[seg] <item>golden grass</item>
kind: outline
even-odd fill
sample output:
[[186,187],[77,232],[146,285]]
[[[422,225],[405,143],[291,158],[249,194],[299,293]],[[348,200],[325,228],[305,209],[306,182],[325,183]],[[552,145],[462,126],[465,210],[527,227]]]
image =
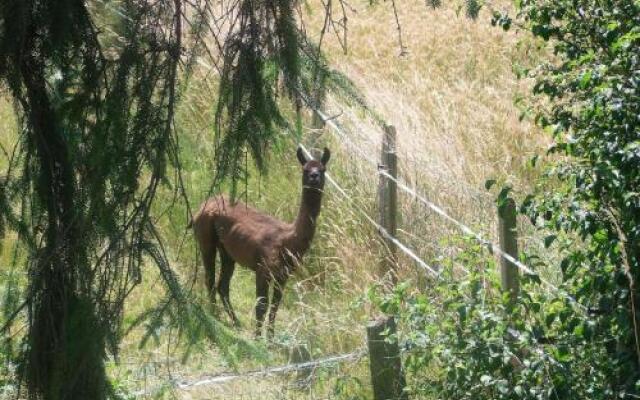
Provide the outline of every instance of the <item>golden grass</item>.
[[[399,133],[401,157],[409,173],[414,169],[421,169],[431,180],[448,182],[450,186],[470,186],[479,190],[487,177],[496,176],[506,179],[517,185],[527,178],[525,162],[546,141],[530,123],[519,121],[519,112],[513,104],[518,93],[526,93],[528,82],[517,81],[511,69],[514,63],[529,63],[528,58],[537,54],[535,43],[514,32],[505,33],[489,24],[489,11],[483,11],[477,21],[471,21],[463,15],[457,15],[454,4],[433,11],[418,0],[399,3],[399,18],[408,55],[400,57],[391,5],[383,2],[372,7],[366,1],[357,1],[354,6],[358,12],[349,19],[349,52],[343,55],[334,35],[326,36],[324,44],[331,65],[352,79],[365,96],[369,105],[389,123],[396,126]],[[355,125],[354,129],[377,145],[380,137],[369,125]],[[349,120],[361,120],[355,112],[346,114]],[[331,103],[337,112],[345,105]],[[370,151],[377,155],[378,145]],[[315,21],[322,17],[314,14]]]
[[[517,80],[513,71],[516,66],[531,66],[544,55],[543,46],[521,31],[506,32],[490,25],[490,11],[484,8],[476,22],[467,19],[457,5],[445,2],[444,8],[434,10],[417,1],[398,2],[398,13],[407,54],[401,57],[392,6],[388,1],[371,6],[368,1],[349,2],[356,12],[349,16],[348,40],[350,44],[346,55],[333,32],[326,33],[323,43],[331,66],[349,77],[363,94],[369,107],[397,129],[400,177],[451,215],[495,242],[497,238],[495,194],[485,191],[484,184],[489,178],[513,186],[516,197],[526,193],[539,172],[528,164],[529,159],[548,145],[550,139],[526,119],[521,121],[521,111],[515,105],[516,99],[527,95],[531,81]],[[374,169],[359,152],[378,160],[382,130],[358,108],[330,95],[324,109],[343,127],[358,150],[348,149],[344,140],[339,140],[362,181],[373,185],[378,180]],[[461,231],[400,190],[400,237],[428,261],[451,252],[441,242]],[[313,28],[308,31],[317,38],[323,15],[316,11],[310,14]],[[332,136],[331,128],[327,128],[323,135]],[[311,10],[318,10],[318,3],[313,1]],[[522,229],[529,232],[530,228],[523,222]]]

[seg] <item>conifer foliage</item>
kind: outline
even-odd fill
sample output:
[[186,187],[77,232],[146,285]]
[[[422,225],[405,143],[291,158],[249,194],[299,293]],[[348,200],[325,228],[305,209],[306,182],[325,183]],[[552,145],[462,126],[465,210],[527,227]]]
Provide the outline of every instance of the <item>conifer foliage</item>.
[[271,0],[267,1],[243,0],[230,15],[238,20],[238,26],[223,33],[226,37],[224,46],[221,50],[222,68],[215,123],[216,131],[223,140],[219,147],[218,162],[222,175],[232,175],[236,177],[244,162],[243,152],[247,148],[259,168],[264,169],[264,159],[265,147],[275,135],[273,123],[281,127],[286,125],[279,111],[276,93],[278,78],[282,75],[284,85],[290,95],[294,95],[299,75],[298,47],[299,43],[297,24],[294,17],[295,5],[293,0]]
[[105,375],[104,360],[108,353],[116,354],[125,299],[141,280],[143,261],[152,261],[159,269],[170,294],[166,301],[143,316],[153,328],[167,315],[178,323],[190,324],[188,330],[214,341],[229,339],[229,333],[183,292],[168,262],[150,210],[159,187],[168,182],[183,194],[177,136],[172,122],[181,89],[203,59],[218,69],[219,91],[210,97],[218,109],[213,124],[218,144],[216,178],[239,178],[248,153],[262,169],[266,150],[276,135],[273,126],[285,125],[276,101],[280,81],[290,96],[299,82],[298,49],[302,42],[296,4],[291,0],[223,2],[170,0],[150,1],[126,0],[3,0],[0,4],[0,87],[13,98],[20,121],[19,141],[10,159],[6,177],[0,180],[0,235],[15,230],[28,250],[28,287],[22,305],[6,312],[8,322],[1,328],[3,334],[23,312],[29,324],[19,356],[21,378],[31,398],[102,399],[113,394]]
[[[108,40],[99,31],[97,22],[100,12],[98,5],[80,1],[5,0],[0,11],[0,77],[15,100],[15,107],[21,118],[22,130],[16,155],[11,161],[14,172],[3,182],[0,215],[3,224],[18,231],[29,248],[29,285],[26,297],[28,324],[21,369],[30,397],[50,399],[67,398],[101,399],[109,393],[103,364],[108,342],[115,351],[123,300],[140,279],[141,261],[154,245],[149,214],[151,202],[165,172],[169,151],[173,142],[171,122],[176,99],[175,87],[180,51],[180,0],[164,2],[158,7],[150,7],[142,2],[128,2],[124,8],[129,17],[111,25],[124,40]],[[148,179],[140,180],[144,172],[148,173]]]

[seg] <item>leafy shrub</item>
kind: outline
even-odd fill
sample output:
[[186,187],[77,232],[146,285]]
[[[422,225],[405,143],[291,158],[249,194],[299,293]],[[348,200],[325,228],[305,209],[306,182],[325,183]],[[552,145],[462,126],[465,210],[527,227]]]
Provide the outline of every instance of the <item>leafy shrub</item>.
[[564,257],[559,265],[565,280],[574,286],[579,301],[599,311],[597,327],[589,341],[607,343],[601,346],[611,360],[604,372],[615,396],[638,395],[637,382],[640,377],[640,345],[636,310],[638,305],[636,281],[640,276],[640,88],[640,2],[631,0],[605,1],[526,0],[521,3],[521,16],[534,35],[550,41],[557,57],[555,62],[542,65],[532,74],[537,78],[533,93],[545,101],[536,106],[538,123],[553,134],[556,143],[549,151],[555,156],[536,194],[525,201],[523,209],[535,223],[563,238],[558,247]]
[[[542,65],[532,73],[536,80],[534,93],[540,101],[534,106],[539,124],[552,133],[556,143],[549,151],[554,157],[536,193],[523,202],[523,211],[543,229],[554,231],[552,238],[561,237],[558,247],[563,256],[559,266],[567,283],[574,286],[578,299],[600,315],[591,341],[601,342],[610,360],[605,373],[614,394],[620,397],[638,395],[638,380],[640,376],[640,334],[638,330],[638,290],[635,283],[640,273],[640,168],[640,2],[631,0],[613,1],[525,1],[520,4],[520,17],[533,34],[551,42],[556,56],[555,62]],[[511,19],[496,13],[493,22],[506,28],[510,27]]]
[[[610,360],[600,344],[589,340],[594,329],[593,322],[575,311],[564,299],[555,298],[544,293],[532,294],[539,281],[536,276],[523,277],[523,289],[515,304],[509,304],[509,298],[501,293],[494,260],[478,245],[466,243],[466,250],[452,260],[444,260],[442,279],[424,292],[414,289],[411,283],[400,284],[393,293],[377,300],[382,311],[397,316],[402,328],[397,338],[389,338],[401,342],[406,354],[404,365],[409,378],[410,390],[416,395],[428,398],[483,399],[611,398],[613,393],[606,379],[610,366]],[[462,277],[454,266],[468,268],[468,275]]]

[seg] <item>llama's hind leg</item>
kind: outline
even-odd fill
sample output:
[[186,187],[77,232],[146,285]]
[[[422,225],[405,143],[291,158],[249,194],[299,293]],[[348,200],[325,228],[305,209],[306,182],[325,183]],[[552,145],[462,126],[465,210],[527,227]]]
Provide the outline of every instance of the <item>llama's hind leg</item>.
[[222,248],[220,248],[221,262],[221,270],[220,277],[217,289],[222,301],[225,310],[233,321],[234,325],[239,326],[240,324],[231,304],[230,299],[230,282],[235,269],[235,262],[227,252]]
[[283,296],[283,292],[286,282],[286,278],[282,279],[278,279],[274,282],[273,289],[273,293],[271,301],[267,331],[267,335],[268,339],[272,339],[274,335],[275,318],[281,301]]
[[209,298],[213,305],[216,303],[215,278],[215,268],[216,246],[211,243],[207,243],[205,244],[201,244],[201,248],[203,264],[205,273],[205,282]]

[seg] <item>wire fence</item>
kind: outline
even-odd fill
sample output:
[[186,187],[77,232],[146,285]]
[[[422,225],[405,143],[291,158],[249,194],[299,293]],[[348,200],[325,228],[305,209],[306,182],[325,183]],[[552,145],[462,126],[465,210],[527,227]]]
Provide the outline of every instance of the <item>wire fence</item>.
[[[425,195],[410,187],[405,181],[390,174],[372,157],[361,150],[340,127],[333,118],[329,118],[326,114],[314,106],[303,97],[308,107],[320,117],[324,123],[331,127],[331,132],[335,133],[338,139],[349,147],[375,168],[376,173],[396,183],[398,187],[425,205],[445,220],[458,228],[465,234],[473,238],[482,245],[487,247],[490,251],[507,260],[525,274],[536,276],[545,287],[567,300],[581,312],[584,316],[588,316],[588,308],[579,302],[572,296],[540,275],[529,267],[509,254],[503,251],[500,246],[488,240],[465,224],[449,215],[444,209],[427,199]],[[366,219],[375,226],[383,235],[394,243],[402,251],[432,273],[439,277],[439,273],[429,266],[404,244],[391,236],[367,214]],[[346,193],[332,178],[328,180],[348,199],[353,202]]]
[[[172,377],[162,385],[176,391],[193,391],[212,386],[228,386],[217,393],[226,399],[252,399],[259,397],[266,399],[297,399],[301,398],[316,399],[330,399],[335,398],[331,391],[318,393],[309,390],[302,396],[299,391],[304,385],[303,380],[298,380],[291,384],[281,382],[274,387],[264,387],[259,389],[255,387],[228,387],[233,382],[255,379],[265,380],[290,374],[299,374],[307,370],[307,377],[311,376],[318,369],[334,367],[339,364],[348,363],[356,363],[369,354],[366,350],[359,350],[350,353],[335,355],[307,362],[287,364],[237,373],[226,373],[215,375],[207,375],[191,380]],[[584,316],[588,317],[588,309],[565,291],[542,277],[535,271],[511,255],[502,250],[500,246],[488,240],[464,223],[453,217],[441,207],[430,200],[422,193],[415,188],[409,186],[403,179],[393,176],[383,169],[375,159],[364,152],[356,145],[334,120],[318,110],[312,108],[332,130],[338,139],[371,165],[377,174],[396,183],[399,188],[430,209],[440,217],[456,227],[463,233],[489,249],[493,253],[508,261],[523,273],[536,276],[547,289],[566,299],[580,311]],[[341,184],[329,173],[325,173],[326,179],[351,206],[383,237],[388,240],[426,272],[437,279],[441,279],[442,275],[438,269],[430,265],[406,244],[391,234],[362,208]],[[300,147],[308,158],[312,158],[312,153],[300,142]],[[154,391],[144,391],[136,392],[136,396],[146,396]],[[536,346],[537,351],[546,352],[541,346]],[[512,334],[517,339],[517,331]]]
[[[535,271],[505,251],[498,245],[486,239],[467,225],[448,214],[444,209],[428,199],[424,194],[411,187],[403,180],[392,175],[379,165],[375,159],[364,152],[349,137],[332,118],[329,118],[323,113],[312,105],[307,103],[310,107],[336,135],[340,142],[348,146],[365,161],[374,166],[376,173],[393,182],[402,190],[425,205],[443,219],[455,226],[466,235],[472,238],[491,252],[506,260],[523,273],[537,277],[546,288],[548,293],[557,295],[567,300],[586,319],[590,318],[589,309],[565,291],[542,277]],[[329,181],[358,211],[364,215],[366,220],[379,230],[382,236],[392,241],[398,249],[413,259],[435,276],[440,277],[439,272],[428,266],[426,262],[419,257],[403,243],[396,238],[391,236],[386,230],[357,205],[344,189],[332,178],[328,176]],[[533,344],[535,351],[545,355],[550,359],[553,359],[541,344]],[[519,332],[509,328],[509,334],[513,340],[518,340],[522,337]],[[311,156],[307,149],[300,145],[307,155]]]
[[359,360],[367,354],[367,350],[361,350],[350,353],[327,357],[320,359],[301,363],[287,364],[270,368],[250,371],[239,374],[224,374],[215,376],[205,377],[198,380],[189,382],[187,381],[175,382],[175,386],[180,389],[185,390],[206,385],[212,385],[229,382],[234,380],[258,377],[264,377],[316,369],[345,362],[354,362]]
[[[421,267],[438,278],[440,275],[434,268],[430,266],[423,260],[412,250],[396,238],[389,234],[389,232],[381,225],[372,218],[367,212],[357,205],[355,201],[337,181],[329,174],[325,173],[326,178],[338,191],[369,223],[373,225],[382,236],[389,240],[403,252],[417,263]],[[312,155],[304,145],[300,143],[299,146],[305,153],[307,157],[312,158]]]
[[[296,398],[300,398],[300,390],[308,391],[304,398],[331,398],[330,394],[311,391],[311,384],[316,374],[321,370],[335,371],[337,367],[346,364],[356,364],[369,354],[366,349],[361,349],[354,352],[324,357],[319,359],[296,363],[289,363],[281,365],[241,372],[230,372],[212,375],[204,375],[197,378],[189,379],[173,376],[164,379],[162,383],[151,388],[147,388],[133,393],[135,397],[153,396],[163,391],[194,391],[214,386],[227,389],[218,390],[218,394],[224,394],[224,399],[235,398],[255,398],[259,396],[268,399],[275,398],[286,398],[287,392],[293,391],[297,393]],[[274,387],[267,387],[257,388],[252,386],[248,387],[240,382],[245,380],[266,379],[271,379],[296,374],[296,378],[288,384],[280,382]]]

